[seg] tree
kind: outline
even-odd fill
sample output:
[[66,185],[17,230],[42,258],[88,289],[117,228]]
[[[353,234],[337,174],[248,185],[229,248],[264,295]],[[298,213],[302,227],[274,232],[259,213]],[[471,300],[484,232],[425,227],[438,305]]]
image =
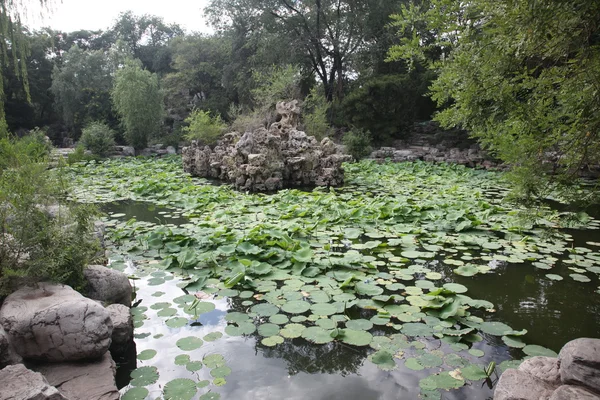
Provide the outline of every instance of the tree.
[[163,94],[160,89],[157,75],[143,69],[138,61],[129,60],[123,68],[117,71],[112,92],[112,99],[115,110],[121,118],[121,123],[125,130],[125,138],[135,149],[141,149],[147,146],[149,137],[158,133],[163,119]]
[[578,0],[570,1],[550,0],[542,2],[527,0],[473,0],[466,2],[451,0],[432,0],[412,4],[396,17],[397,25],[403,35],[404,41],[390,50],[390,58],[425,59],[434,60],[429,64],[440,74],[431,87],[433,99],[446,108],[435,117],[445,126],[459,126],[465,128],[496,156],[511,164],[516,181],[525,195],[543,196],[556,189],[555,182],[570,182],[584,167],[600,163],[600,80],[597,75],[600,68],[600,3],[592,0]]

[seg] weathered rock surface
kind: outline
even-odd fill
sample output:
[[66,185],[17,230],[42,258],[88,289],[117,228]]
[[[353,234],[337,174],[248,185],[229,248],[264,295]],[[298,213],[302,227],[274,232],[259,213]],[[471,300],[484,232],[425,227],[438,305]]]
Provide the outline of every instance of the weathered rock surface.
[[296,101],[286,103],[279,103],[276,108],[282,120],[271,125],[270,129],[261,128],[241,134],[237,132],[228,133],[219,141],[214,149],[207,146],[201,146],[196,142],[182,149],[184,170],[196,176],[219,179],[233,184],[236,189],[251,191],[272,191],[284,188],[314,186],[338,186],[343,184],[344,172],[341,163],[352,160],[351,156],[342,154],[340,150],[330,139],[326,138],[319,143],[314,137],[296,129],[300,112]]
[[559,368],[559,363],[557,358],[536,356],[526,360],[519,366],[519,370],[540,379],[553,386],[557,387],[561,385],[561,380]]
[[24,358],[58,362],[100,357],[108,350],[111,341],[112,325],[109,312],[98,303],[84,297],[68,286],[45,283],[41,283],[34,287],[25,287],[13,293],[6,298],[0,310],[0,320],[15,351]]
[[579,386],[566,385],[562,385],[556,390],[553,393],[549,400],[600,400],[600,396],[597,395]]
[[569,342],[561,349],[558,358],[560,362],[560,374],[563,383],[585,386],[595,392],[600,394],[600,339],[580,338]]
[[0,368],[4,368],[5,366],[10,365],[17,364],[22,362],[22,358],[16,353],[14,349],[10,343],[7,335],[2,326],[0,324]]
[[522,371],[514,369],[507,369],[501,376],[495,389],[494,400],[546,400],[550,398],[554,390],[553,386],[540,379],[530,375]]
[[113,326],[112,339],[110,350],[113,355],[120,355],[124,354],[131,343],[133,339],[133,330],[134,332],[133,320],[129,308],[121,304],[114,304],[105,308],[109,311]]
[[0,400],[68,400],[55,387],[51,386],[45,378],[40,373],[34,372],[28,369],[21,363],[16,365],[12,365],[0,370]]
[[105,353],[101,358],[91,361],[60,363],[52,363],[33,366],[32,368],[41,373],[49,383],[58,389],[70,400],[119,400],[119,393],[115,381],[116,366],[109,353]]
[[106,303],[113,304],[122,304],[128,307],[131,307],[132,288],[127,275],[122,272],[99,265],[90,265],[84,271],[84,275],[88,283],[85,293],[87,297]]

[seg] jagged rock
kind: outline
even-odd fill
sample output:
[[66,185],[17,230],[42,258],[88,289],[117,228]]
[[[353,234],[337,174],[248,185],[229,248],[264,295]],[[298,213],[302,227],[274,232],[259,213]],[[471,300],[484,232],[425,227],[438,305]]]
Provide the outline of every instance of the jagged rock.
[[319,143],[314,137],[297,130],[297,125],[300,111],[297,102],[277,103],[277,110],[281,117],[279,121],[271,125],[269,129],[261,128],[245,133],[232,132],[225,135],[212,150],[209,146],[201,146],[196,142],[182,149],[184,170],[196,176],[218,179],[232,183],[237,189],[251,191],[272,191],[289,187],[330,186],[338,186],[343,184],[344,172],[341,166],[343,162],[351,161],[351,156],[342,154],[339,148],[328,137]]
[[40,373],[34,372],[28,369],[21,363],[16,365],[12,365],[0,370],[0,381],[1,385],[0,392],[0,400],[69,400],[54,387],[50,385],[44,377]]
[[169,146],[166,148],[167,154],[173,155],[178,153],[177,152],[176,149],[172,146]]
[[115,146],[115,155],[127,157],[128,156],[135,156],[135,151],[134,147],[130,146]]
[[128,307],[131,307],[132,288],[127,275],[122,272],[99,265],[90,265],[84,271],[84,275],[87,281],[87,285],[85,293],[89,298],[110,304],[122,304]]
[[560,374],[563,383],[584,386],[599,394],[600,392],[600,339],[580,338],[568,342],[561,350],[558,357],[560,364]]
[[558,358],[537,356],[526,360],[520,365],[518,369],[544,381],[552,386],[557,387],[561,385],[561,381]]
[[109,312],[103,307],[94,301],[86,298],[68,286],[45,283],[41,283],[36,286],[22,288],[8,296],[0,309],[0,320],[15,351],[25,359],[34,359],[55,362],[78,360],[102,356],[109,349],[112,331],[112,325]]
[[546,400],[550,398],[554,390],[553,386],[540,379],[530,375],[522,371],[514,369],[507,369],[501,376],[495,389],[494,396],[494,400]]
[[583,388],[578,386],[567,385],[563,385],[556,389],[553,393],[549,400],[600,400],[600,396],[597,395]]
[[14,349],[10,343],[7,335],[2,326],[0,324],[0,368],[4,368],[5,366],[10,365],[17,364],[22,362],[22,358],[16,353]]
[[124,354],[131,343],[133,339],[133,330],[134,332],[133,320],[129,308],[121,304],[112,304],[105,308],[109,311],[113,326],[112,339],[110,350],[113,355],[120,355]]
[[34,369],[42,374],[50,384],[54,386],[58,389],[70,400],[119,400],[119,393],[115,381],[116,366],[109,353],[105,353],[101,358],[91,361],[60,363],[51,363],[33,366]]

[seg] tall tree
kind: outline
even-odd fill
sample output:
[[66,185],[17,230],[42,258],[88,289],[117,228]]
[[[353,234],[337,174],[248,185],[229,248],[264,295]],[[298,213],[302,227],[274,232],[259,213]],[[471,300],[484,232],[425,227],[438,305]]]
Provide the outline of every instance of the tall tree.
[[115,110],[119,115],[125,131],[125,137],[128,142],[137,149],[142,149],[147,146],[149,137],[158,133],[163,119],[163,94],[160,89],[157,75],[143,69],[138,61],[129,60],[123,68],[117,71],[112,92],[112,98]]
[[411,4],[396,19],[405,41],[389,51],[391,58],[424,59],[433,55],[435,59],[430,65],[440,74],[431,88],[433,99],[446,108],[435,117],[445,126],[460,126],[467,129],[495,154],[512,165],[515,178],[525,195],[543,196],[556,187],[552,183],[557,181],[570,182],[582,169],[600,162],[600,81],[598,74],[600,67],[600,2],[593,0],[549,1],[517,0],[473,0],[466,2],[455,0],[432,0]]

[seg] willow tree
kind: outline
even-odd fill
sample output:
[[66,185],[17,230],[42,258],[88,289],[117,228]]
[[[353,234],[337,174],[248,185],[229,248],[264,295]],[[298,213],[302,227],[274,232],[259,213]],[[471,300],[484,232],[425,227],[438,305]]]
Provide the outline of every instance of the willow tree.
[[600,163],[600,34],[600,3],[596,0],[468,0],[425,0],[412,3],[404,8],[401,14],[394,17],[403,41],[390,50],[390,59],[427,59],[439,75],[431,87],[432,98],[443,108],[436,118],[445,126],[459,126],[465,128],[494,154],[511,165],[515,181],[525,195],[544,196],[559,187],[556,182],[575,182],[573,178]]
[[[0,58],[2,65],[0,69],[0,136],[6,135],[8,130],[5,117],[4,105],[5,101],[3,68],[11,68],[14,70],[15,76],[21,81],[28,101],[30,101],[29,84],[27,76],[27,58],[30,53],[29,43],[23,29],[22,20],[29,2],[25,0],[0,0]],[[47,6],[48,0],[39,0],[41,7]]]

